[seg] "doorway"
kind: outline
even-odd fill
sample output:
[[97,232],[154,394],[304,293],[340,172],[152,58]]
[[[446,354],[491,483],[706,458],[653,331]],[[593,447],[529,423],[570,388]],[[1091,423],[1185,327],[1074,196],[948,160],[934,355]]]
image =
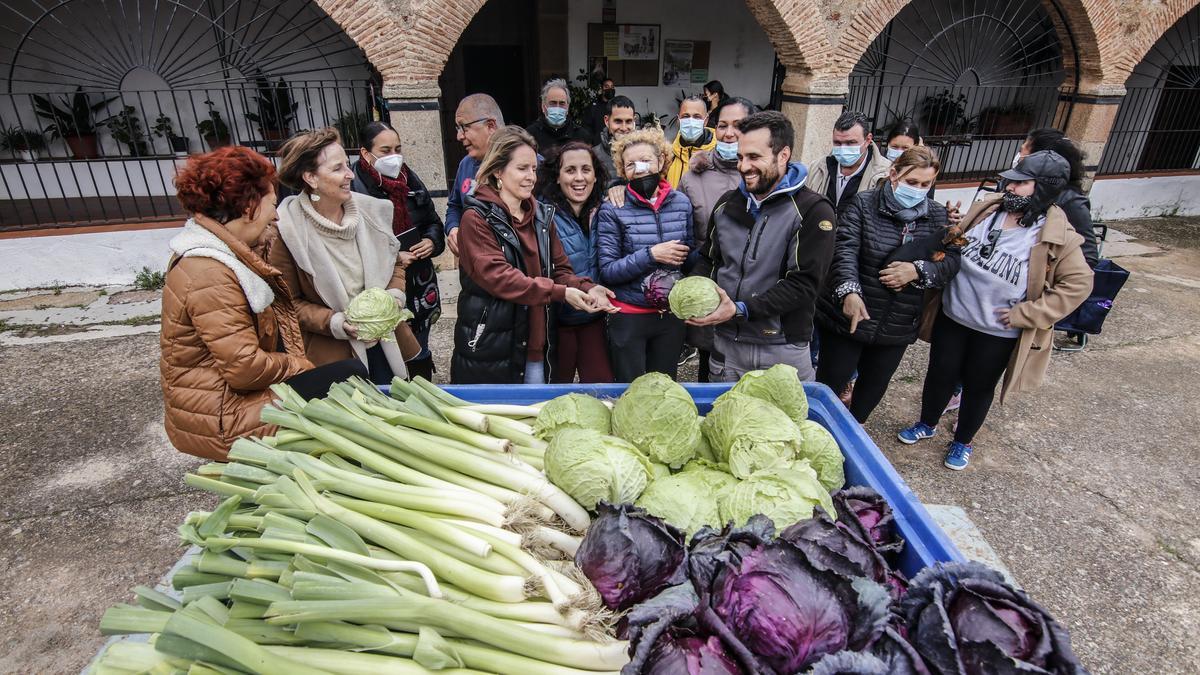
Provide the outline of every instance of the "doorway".
[[1175,65],[1170,67],[1162,89],[1157,108],[1138,167],[1138,171],[1170,170],[1197,168],[1200,151],[1200,86],[1200,67]]

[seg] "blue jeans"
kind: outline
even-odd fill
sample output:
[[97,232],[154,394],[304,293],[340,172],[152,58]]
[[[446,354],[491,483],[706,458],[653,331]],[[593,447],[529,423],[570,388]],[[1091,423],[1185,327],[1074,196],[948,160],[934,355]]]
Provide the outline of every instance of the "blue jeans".
[[545,373],[545,363],[542,361],[526,361],[524,384],[541,385],[546,384]]

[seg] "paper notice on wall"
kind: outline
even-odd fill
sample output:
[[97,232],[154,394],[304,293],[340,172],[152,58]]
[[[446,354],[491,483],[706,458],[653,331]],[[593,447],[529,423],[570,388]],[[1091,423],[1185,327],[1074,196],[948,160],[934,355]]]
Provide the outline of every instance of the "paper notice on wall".
[[610,60],[620,60],[619,37],[618,32],[612,31],[603,33],[603,56]]
[[655,60],[659,59],[658,48],[659,27],[655,25],[621,25],[619,33],[619,58],[627,60]]
[[704,84],[709,80],[707,68],[694,68],[691,72],[690,82],[694,84]]
[[693,63],[693,50],[694,46],[692,41],[674,40],[665,40],[663,49],[664,53],[663,64],[662,85],[667,86],[688,83],[691,79],[691,74]]

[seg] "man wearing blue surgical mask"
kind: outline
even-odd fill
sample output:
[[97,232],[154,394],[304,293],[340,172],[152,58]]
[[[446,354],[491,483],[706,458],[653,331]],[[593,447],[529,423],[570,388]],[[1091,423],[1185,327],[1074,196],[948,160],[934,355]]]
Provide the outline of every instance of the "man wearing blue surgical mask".
[[830,199],[839,214],[858,192],[877,189],[888,174],[891,162],[880,152],[873,142],[873,136],[868,130],[870,122],[866,116],[859,112],[847,111],[839,116],[834,125],[832,153],[822,162],[815,162],[806,182],[806,186]]
[[710,151],[715,149],[717,142],[715,131],[704,126],[708,113],[707,104],[701,96],[690,96],[681,102],[678,118],[679,131],[673,145],[674,156],[667,169],[666,179],[673,188],[677,188],[682,177],[687,172],[692,155],[699,151]]
[[560,78],[547,80],[543,86],[540,99],[541,117],[525,128],[534,138],[538,145],[537,152],[544,157],[553,149],[572,140],[577,140],[592,144],[590,132],[569,117],[570,95],[566,81]]

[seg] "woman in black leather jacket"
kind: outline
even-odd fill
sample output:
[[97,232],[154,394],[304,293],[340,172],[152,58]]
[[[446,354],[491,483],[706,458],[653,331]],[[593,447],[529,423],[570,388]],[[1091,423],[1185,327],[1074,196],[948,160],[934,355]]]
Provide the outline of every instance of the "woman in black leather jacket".
[[943,244],[949,219],[945,208],[927,196],[941,166],[931,150],[917,145],[897,157],[882,188],[857,194],[839,217],[835,249],[826,289],[819,298],[817,319],[821,330],[821,352],[817,380],[841,392],[857,368],[859,374],[849,409],[863,423],[882,398],[909,344],[916,340],[926,289],[943,287],[958,270],[959,250]]
[[405,292],[406,306],[415,316],[409,323],[422,351],[406,363],[410,376],[420,375],[429,380],[433,379],[433,360],[429,345],[431,326],[441,316],[441,300],[436,271],[431,259],[441,254],[446,245],[443,225],[427,189],[417,175],[403,162],[398,134],[389,124],[377,121],[367,124],[360,132],[360,155],[353,167],[352,191],[391,201],[394,205],[393,232],[401,242],[400,260],[405,263]]

